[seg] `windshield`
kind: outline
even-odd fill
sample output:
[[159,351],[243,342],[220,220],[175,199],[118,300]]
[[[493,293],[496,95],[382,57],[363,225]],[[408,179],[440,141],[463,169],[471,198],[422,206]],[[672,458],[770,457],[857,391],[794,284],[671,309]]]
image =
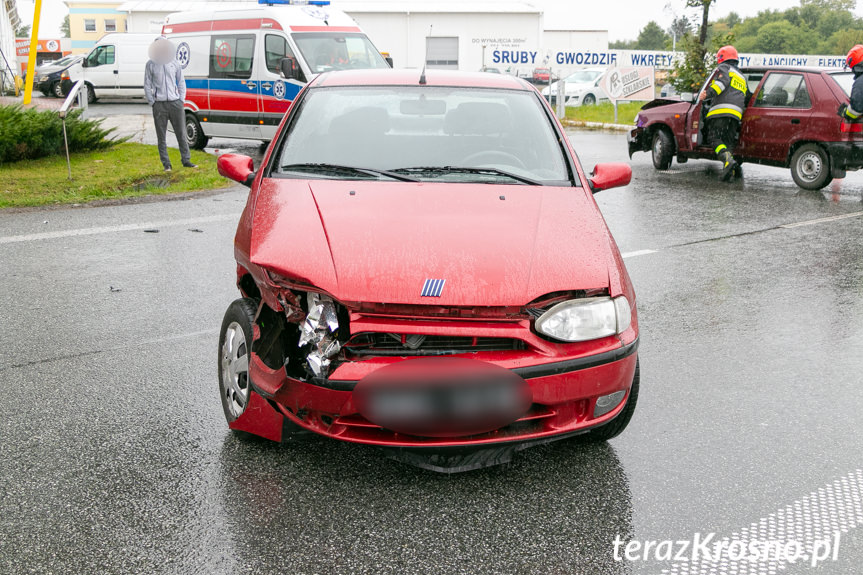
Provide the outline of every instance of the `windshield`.
[[566,82],[575,83],[592,83],[598,78],[602,75],[602,72],[592,71],[581,71],[572,74],[566,78]]
[[533,92],[471,88],[398,86],[394,87],[338,87],[314,89],[307,94],[279,154],[280,162],[275,171],[290,176],[342,179],[393,178],[387,172],[420,181],[470,182],[569,185],[569,172],[557,135],[538,98]]
[[300,52],[314,75],[333,70],[383,68],[390,68],[382,56],[364,34],[325,33],[304,33],[294,34],[293,38]]
[[852,88],[854,81],[854,74],[850,72],[836,72],[829,75],[833,78],[846,94],[850,98]]

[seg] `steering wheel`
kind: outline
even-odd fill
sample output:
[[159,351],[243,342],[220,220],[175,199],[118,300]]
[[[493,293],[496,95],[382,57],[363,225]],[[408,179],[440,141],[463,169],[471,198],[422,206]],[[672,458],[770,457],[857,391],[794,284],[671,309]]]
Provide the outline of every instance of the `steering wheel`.
[[[485,150],[470,155],[462,159],[465,165],[471,167],[481,167],[482,163],[502,163],[506,165],[511,165],[526,169],[525,165],[521,159],[510,153],[498,150]],[[482,162],[481,159],[486,159],[489,161]],[[494,160],[500,160],[496,162]]]

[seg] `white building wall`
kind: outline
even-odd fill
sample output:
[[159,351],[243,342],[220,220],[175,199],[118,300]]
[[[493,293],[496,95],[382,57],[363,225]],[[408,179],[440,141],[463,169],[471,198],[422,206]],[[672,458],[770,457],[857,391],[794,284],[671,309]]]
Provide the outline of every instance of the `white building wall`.
[[130,12],[127,20],[129,28],[127,32],[134,33],[152,33],[158,36],[161,32],[163,23],[169,12],[152,12],[137,11]]
[[[7,6],[6,0],[0,0],[0,48],[14,74],[18,74],[20,69],[17,62],[15,44],[15,35],[11,20],[11,14]],[[3,76],[7,83],[11,83],[13,79],[9,78],[10,74],[5,62],[0,57],[0,68],[4,72]],[[13,1],[10,6],[15,6]]]

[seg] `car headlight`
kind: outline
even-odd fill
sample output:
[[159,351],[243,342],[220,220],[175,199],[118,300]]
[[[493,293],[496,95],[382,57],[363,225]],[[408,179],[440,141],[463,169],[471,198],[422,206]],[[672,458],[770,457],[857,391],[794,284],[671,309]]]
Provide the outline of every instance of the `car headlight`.
[[535,328],[539,333],[558,340],[568,342],[588,341],[622,333],[630,326],[632,317],[630,304],[624,295],[613,299],[609,297],[599,297],[570,300],[555,305],[536,320]]

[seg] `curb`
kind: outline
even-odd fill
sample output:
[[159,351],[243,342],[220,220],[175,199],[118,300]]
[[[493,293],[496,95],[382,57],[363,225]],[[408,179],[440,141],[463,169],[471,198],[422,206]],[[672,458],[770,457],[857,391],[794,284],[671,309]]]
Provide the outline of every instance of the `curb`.
[[602,130],[622,132],[628,132],[635,127],[631,125],[616,124],[610,123],[592,122],[573,120],[564,119],[560,122],[566,127],[581,128],[597,130]]

